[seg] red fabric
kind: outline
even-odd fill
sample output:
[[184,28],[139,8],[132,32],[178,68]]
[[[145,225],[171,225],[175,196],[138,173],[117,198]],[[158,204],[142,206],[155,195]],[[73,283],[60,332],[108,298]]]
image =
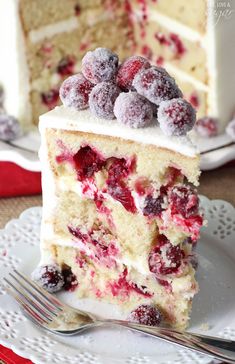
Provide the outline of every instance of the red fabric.
[[7,348],[3,347],[5,346],[0,345],[0,360],[4,361],[7,364],[31,364],[33,363],[29,360],[21,357],[17,355],[11,350]]
[[12,162],[0,162],[0,197],[8,197],[39,194],[41,193],[41,172],[33,172],[26,170]]

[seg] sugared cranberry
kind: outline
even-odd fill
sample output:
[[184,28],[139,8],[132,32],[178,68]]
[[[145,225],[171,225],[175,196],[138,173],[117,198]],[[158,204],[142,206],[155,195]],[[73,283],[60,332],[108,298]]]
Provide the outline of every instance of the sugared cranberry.
[[64,279],[59,266],[55,264],[51,264],[47,265],[43,265],[36,268],[32,274],[32,278],[36,283],[49,292],[53,293],[58,291],[63,287],[64,283]]
[[62,59],[61,59],[57,67],[57,73],[61,75],[62,77],[67,76],[69,76],[73,74],[74,73],[75,59],[73,56],[68,56]]
[[81,147],[79,150],[73,157],[77,174],[78,180],[82,181],[86,178],[93,177],[94,173],[99,171],[105,164],[105,160],[94,150],[90,147],[88,146],[84,146],[86,147]]
[[121,91],[118,86],[111,82],[102,82],[94,86],[94,87],[90,94],[89,99],[89,105],[91,112],[95,115],[99,117],[102,117],[106,119],[112,119],[115,117],[113,112],[114,106],[116,99],[120,93]]
[[219,127],[217,119],[212,117],[204,117],[197,120],[195,125],[195,129],[198,134],[203,137],[212,137],[217,135],[218,133],[218,127]]
[[112,81],[116,75],[117,71],[118,63],[118,56],[110,50],[106,48],[97,48],[93,51],[88,51],[82,60],[82,71],[84,75],[91,83],[96,84],[100,82],[108,81]]
[[150,326],[159,326],[162,320],[162,315],[158,308],[154,306],[145,304],[141,305],[131,312],[127,319],[127,320],[132,322]]
[[72,272],[71,268],[69,267],[62,269],[62,273],[64,280],[64,284],[63,288],[67,291],[73,291],[77,288],[78,284],[77,278],[76,277]]
[[5,114],[0,114],[0,140],[7,141],[11,141],[15,139],[20,136],[21,132],[20,124],[19,123],[15,117]]
[[135,128],[139,128],[144,127],[150,124],[153,118],[153,110],[149,101],[142,96],[135,92],[129,92],[127,93],[121,93],[116,100],[114,107],[114,113],[117,119],[117,121],[130,127]]
[[235,140],[235,119],[233,119],[233,120],[229,122],[228,126],[226,128],[226,133],[231,137],[234,142]]
[[196,121],[196,114],[194,109],[190,103],[185,100],[180,98],[170,100],[161,102],[158,111],[158,120],[161,128],[165,134],[170,136],[173,135],[180,136],[184,135],[192,129]]
[[149,265],[150,272],[159,275],[166,275],[170,274],[177,273],[181,264],[182,260],[185,255],[183,250],[178,246],[173,246],[165,236],[161,235],[158,238],[158,244],[150,252],[148,261]]
[[161,213],[164,209],[163,202],[164,204],[164,199],[162,195],[157,196],[159,197],[154,197],[150,195],[148,195],[145,199],[144,203],[143,214],[150,217],[159,216],[161,215]]
[[163,101],[183,96],[181,91],[176,84],[175,81],[163,68],[152,66],[153,67],[143,70],[136,75],[133,81],[133,85],[139,94],[145,97],[150,101],[158,105]]
[[134,78],[137,73],[143,69],[149,68],[150,64],[146,58],[138,56],[134,56],[127,58],[121,65],[118,70],[117,76],[116,80],[119,87],[125,91],[130,90],[134,90],[133,86],[132,88],[132,83]]
[[69,77],[62,83],[62,84],[60,88],[60,97],[62,102],[64,106],[69,107],[71,107],[77,110],[81,110],[86,108],[88,107],[88,103],[89,95],[93,87],[93,85],[80,73],[77,74]]
[[59,100],[59,91],[56,89],[52,89],[47,92],[45,92],[41,93],[41,97],[43,104],[47,106],[50,111],[52,109],[58,104]]
[[170,189],[168,195],[168,200],[170,205],[171,213],[174,214],[181,214],[184,218],[188,218],[192,216],[194,216],[198,214],[199,204],[199,200],[198,196],[196,192],[191,186],[181,185],[177,185]]

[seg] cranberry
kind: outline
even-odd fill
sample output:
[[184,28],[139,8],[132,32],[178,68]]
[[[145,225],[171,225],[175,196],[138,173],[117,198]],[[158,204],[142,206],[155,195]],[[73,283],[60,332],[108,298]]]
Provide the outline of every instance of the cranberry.
[[181,264],[182,260],[185,255],[183,250],[178,246],[173,246],[167,238],[163,235],[159,235],[158,240],[158,244],[150,251],[149,258],[148,262],[150,271],[155,274],[166,275],[170,274],[177,273]]
[[121,65],[118,70],[117,77],[117,83],[119,87],[125,91],[130,90],[134,90],[133,86],[132,88],[132,83],[134,78],[137,73],[143,69],[149,68],[150,64],[147,59],[139,56],[134,56],[127,58]]
[[198,108],[200,104],[198,94],[197,96],[196,92],[194,92],[190,95],[189,100],[190,104],[191,103],[193,107],[197,109]]
[[182,93],[176,84],[175,81],[163,68],[153,66],[143,70],[136,75],[133,81],[133,85],[139,94],[145,97],[150,101],[157,105],[159,105],[161,101],[169,100],[175,98],[181,97]]
[[50,111],[52,109],[58,104],[59,100],[59,91],[56,89],[52,89],[47,92],[45,92],[41,93],[41,97],[43,104],[47,106]]
[[80,110],[84,109],[88,107],[88,103],[89,95],[93,87],[93,85],[87,80],[85,78],[81,73],[78,73],[78,74],[71,76],[65,80],[62,84],[60,88],[60,97],[62,102],[64,106],[69,107],[75,108],[76,110]]
[[132,322],[150,326],[159,326],[162,320],[162,315],[158,308],[154,306],[150,305],[144,304],[142,305],[141,305],[131,312],[127,319],[127,320]]
[[148,59],[151,60],[153,56],[153,52],[151,48],[149,46],[145,45],[143,45],[141,49],[141,54]]
[[118,86],[117,86],[111,82],[101,82],[94,87],[90,94],[89,99],[89,104],[91,112],[95,115],[99,117],[102,117],[106,119],[112,119],[115,117],[113,112],[114,104],[117,98],[121,91]]
[[203,137],[212,137],[217,135],[218,133],[218,121],[216,118],[208,117],[204,117],[202,118],[197,120],[197,121],[195,125],[195,129],[198,134]]
[[18,121],[15,117],[5,114],[0,114],[0,140],[7,141],[11,141],[15,139],[20,136],[21,132],[21,130],[20,125]]
[[62,270],[62,274],[64,278],[64,284],[63,288],[67,291],[73,291],[77,288],[78,284],[78,282],[76,277],[72,272],[72,271],[70,267],[67,267]]
[[82,60],[82,72],[84,75],[91,83],[96,84],[100,82],[109,81],[114,80],[115,75],[116,76],[118,64],[118,56],[110,50],[105,48],[97,48],[93,51],[88,51]]
[[52,293],[59,291],[63,286],[64,284],[64,279],[59,266],[55,264],[50,264],[52,265],[43,265],[36,268],[32,275],[33,280],[37,283],[43,288]]
[[186,50],[182,41],[177,34],[172,33],[169,35],[170,45],[172,47],[173,51],[176,55],[177,58],[181,58],[186,51]]
[[111,196],[122,204],[127,211],[134,213],[136,212],[136,208],[134,200],[129,189],[123,180],[133,171],[134,167],[134,162],[129,163],[123,158],[117,159],[119,158],[114,158],[108,170],[108,177],[107,182],[108,192]]
[[170,189],[168,195],[168,199],[170,206],[172,215],[173,214],[180,214],[185,218],[189,218],[198,214],[199,204],[199,200],[198,196],[196,192],[191,186],[181,185],[177,185]]
[[160,216],[162,211],[164,210],[163,204],[164,200],[162,195],[160,195],[157,197],[156,198],[150,195],[148,195],[145,199],[144,203],[143,214],[146,216],[152,217],[155,216]]
[[74,8],[75,14],[77,16],[79,16],[81,13],[81,8],[79,4],[76,4]]
[[102,168],[105,164],[105,160],[94,150],[90,147],[88,146],[84,146],[86,147],[81,147],[77,153],[73,156],[74,164],[75,162],[75,167],[77,172],[78,180],[81,181],[85,179],[93,176],[95,172],[97,172],[102,169]]
[[117,121],[130,127],[135,128],[139,128],[144,127],[150,124],[153,118],[153,110],[149,101],[142,96],[135,92],[130,92],[128,93],[121,93],[116,100],[114,107],[114,113],[117,119]]
[[57,67],[57,73],[61,75],[62,77],[67,76],[69,76],[73,74],[74,73],[75,59],[75,58],[71,56],[64,57],[66,58],[61,59]]
[[229,122],[228,126],[226,128],[226,133],[231,137],[234,142],[235,140],[235,119],[233,119],[233,120]]
[[196,114],[194,109],[190,103],[185,100],[181,98],[176,98],[178,99],[174,99],[161,102],[158,111],[158,120],[161,128],[165,134],[171,136],[171,135],[180,136],[184,135],[192,129],[195,123],[196,119]]

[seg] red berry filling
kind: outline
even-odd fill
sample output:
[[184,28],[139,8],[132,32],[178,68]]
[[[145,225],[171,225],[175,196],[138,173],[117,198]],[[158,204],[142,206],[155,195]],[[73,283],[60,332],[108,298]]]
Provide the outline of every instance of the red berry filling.
[[197,195],[196,191],[189,186],[181,185],[177,185],[172,188],[169,192],[168,196],[171,212],[173,214],[179,214],[183,216],[185,218],[189,218],[198,214],[199,206],[199,199]]
[[162,320],[162,315],[158,308],[155,307],[150,305],[141,305],[138,307],[129,314],[128,320],[132,322],[150,326],[159,326]]
[[75,58],[71,56],[68,56],[64,58],[59,62],[57,69],[57,73],[61,75],[62,77],[67,76],[69,76],[73,74],[74,73],[75,59]]
[[197,109],[198,108],[200,104],[198,95],[194,92],[190,95],[189,100],[190,104],[191,103],[193,107]]
[[149,195],[145,198],[143,212],[144,216],[155,217],[159,217],[164,209],[163,202],[164,204],[164,196],[162,195],[157,196],[159,197],[154,197],[150,195]]
[[124,158],[118,159],[119,158],[114,158],[108,170],[107,188],[108,192],[111,196],[122,204],[127,211],[134,213],[136,212],[136,208],[135,203],[130,190],[126,185],[124,179],[132,172],[135,165],[135,160],[128,161]]
[[55,89],[53,89],[46,92],[41,93],[41,97],[43,104],[47,106],[50,111],[52,109],[58,104],[59,100],[59,91]]
[[73,291],[77,288],[78,284],[77,278],[76,277],[72,272],[71,268],[69,266],[68,268],[64,268],[62,271],[62,274],[64,278],[64,284],[63,288],[67,291]]
[[149,255],[149,268],[152,273],[159,275],[164,275],[173,274],[178,272],[185,255],[184,251],[178,246],[173,246],[167,238],[163,235],[159,235],[158,240],[158,244],[151,251]]
[[134,56],[127,58],[121,65],[118,70],[116,81],[117,81],[117,85],[122,89],[126,91],[129,90],[133,90],[132,83],[135,76],[142,69],[150,67],[150,63],[144,58],[139,56]]
[[169,47],[173,52],[176,56],[176,58],[181,58],[185,52],[186,50],[184,46],[182,41],[177,34],[172,33],[168,36],[158,32],[159,33],[155,33],[155,37],[161,45],[164,45]]
[[79,150],[73,157],[77,174],[78,180],[82,181],[86,178],[94,177],[93,176],[96,171],[97,172],[102,169],[102,168],[105,164],[105,160],[94,150],[90,147],[88,146],[84,146],[86,147],[81,147]]

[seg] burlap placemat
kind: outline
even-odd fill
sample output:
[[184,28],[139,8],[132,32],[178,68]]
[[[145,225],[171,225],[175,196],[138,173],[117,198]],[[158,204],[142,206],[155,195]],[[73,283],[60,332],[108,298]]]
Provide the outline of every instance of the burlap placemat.
[[26,197],[6,198],[1,198],[0,201],[0,229],[4,227],[9,220],[16,218],[18,218],[21,213],[26,209],[30,207],[37,206],[41,206],[42,204],[42,200],[41,196],[24,196]]

